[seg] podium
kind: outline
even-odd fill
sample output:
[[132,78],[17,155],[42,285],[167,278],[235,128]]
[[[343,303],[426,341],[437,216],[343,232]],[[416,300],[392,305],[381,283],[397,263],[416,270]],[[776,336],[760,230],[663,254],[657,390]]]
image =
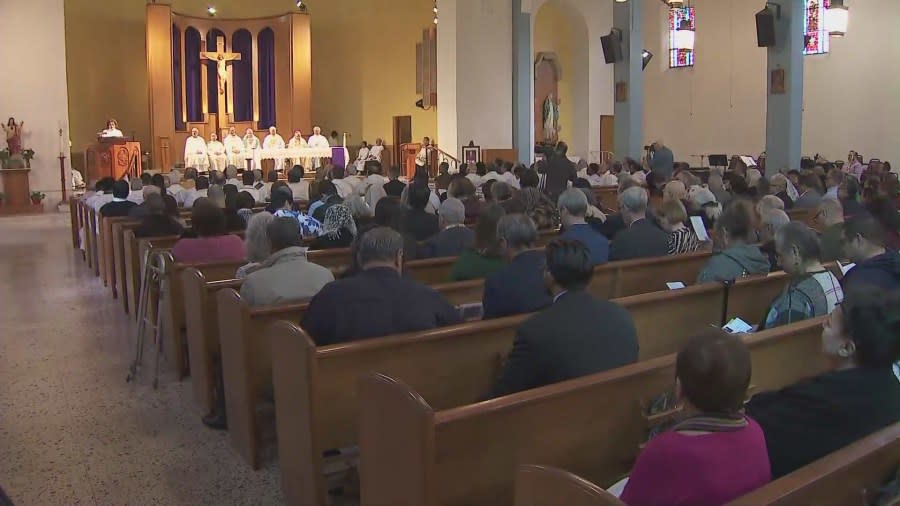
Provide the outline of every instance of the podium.
[[129,141],[123,138],[100,138],[96,144],[88,146],[85,152],[85,179],[89,184],[105,177],[111,177],[117,180],[127,174],[131,177],[140,177],[142,170],[140,142]]
[[0,178],[2,178],[3,187],[3,191],[5,195],[5,200],[0,210],[4,214],[11,214],[33,211],[33,206],[31,206],[29,177],[30,169],[23,168],[21,169],[4,169],[0,170]]

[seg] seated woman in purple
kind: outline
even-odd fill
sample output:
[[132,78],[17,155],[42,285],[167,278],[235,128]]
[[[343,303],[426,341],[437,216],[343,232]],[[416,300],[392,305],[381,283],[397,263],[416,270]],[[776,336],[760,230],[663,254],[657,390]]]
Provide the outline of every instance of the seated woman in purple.
[[246,255],[242,239],[236,235],[227,233],[226,220],[223,210],[207,198],[201,197],[195,201],[192,211],[192,229],[190,234],[186,231],[184,235],[175,243],[172,249],[172,254],[176,262],[187,263],[226,261],[239,261],[244,260]]
[[672,428],[651,440],[639,456],[621,498],[628,506],[710,506],[724,504],[765,484],[770,480],[770,466],[764,435],[759,425],[741,412],[751,375],[750,353],[740,338],[716,329],[692,339],[678,354],[676,365],[676,388],[687,417]]

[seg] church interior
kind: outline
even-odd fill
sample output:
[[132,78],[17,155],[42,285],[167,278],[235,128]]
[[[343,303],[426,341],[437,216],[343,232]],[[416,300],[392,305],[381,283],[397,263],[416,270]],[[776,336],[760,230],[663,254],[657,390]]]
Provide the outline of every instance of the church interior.
[[900,0],[0,0],[0,121],[0,372],[0,505],[237,505],[344,506],[886,505],[900,502],[900,185],[894,163],[900,164]]

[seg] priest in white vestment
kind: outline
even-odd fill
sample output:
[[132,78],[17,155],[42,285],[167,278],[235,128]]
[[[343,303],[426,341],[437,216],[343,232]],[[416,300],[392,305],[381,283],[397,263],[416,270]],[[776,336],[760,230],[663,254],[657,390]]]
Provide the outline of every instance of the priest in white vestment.
[[206,141],[199,135],[199,130],[196,128],[192,128],[190,137],[186,140],[184,156],[185,167],[191,167],[195,168],[200,172],[207,172],[209,169],[209,160]]
[[[417,154],[415,158],[415,164],[417,167],[427,168],[428,162],[428,152],[431,148],[431,143],[429,137],[424,137],[423,141],[422,146]],[[408,177],[412,177],[413,175],[408,175]]]
[[369,160],[370,149],[366,141],[362,141],[361,147],[358,152],[358,155],[354,163],[355,167],[355,172],[362,174],[364,171],[365,162]]
[[[328,148],[330,145],[327,138],[322,135],[320,127],[316,126],[313,129],[313,135],[310,136],[307,142],[309,147],[314,148]],[[321,164],[321,158],[317,157],[312,159],[313,168],[318,168]]]
[[[285,149],[285,142],[281,135],[277,133],[277,129],[274,125],[269,128],[269,134],[263,139],[263,149]],[[274,158],[275,163],[274,170],[279,171],[283,170],[285,158],[283,156]]]
[[209,154],[210,165],[212,170],[223,172],[228,165],[228,156],[224,144],[218,140],[218,135],[214,132],[210,134],[210,140],[206,147]]
[[252,170],[260,169],[261,166],[259,153],[260,145],[260,141],[256,136],[252,128],[247,128],[243,140],[244,157],[248,158],[252,158],[251,167]]
[[[307,141],[303,138],[300,130],[296,130],[288,144],[288,148],[304,148],[308,147]],[[309,158],[305,157],[295,157],[290,160],[292,165],[301,165],[305,169],[309,168]]]
[[125,137],[123,133],[118,127],[117,123],[115,119],[109,119],[107,123],[107,128],[100,132],[99,136],[103,138],[118,138]]
[[368,160],[375,160],[381,163],[382,161],[382,156],[384,149],[383,139],[377,138],[374,145],[369,149]]
[[241,168],[246,168],[246,158],[244,154],[244,145],[241,137],[237,136],[235,127],[232,126],[224,139],[224,145],[226,149],[229,164]]

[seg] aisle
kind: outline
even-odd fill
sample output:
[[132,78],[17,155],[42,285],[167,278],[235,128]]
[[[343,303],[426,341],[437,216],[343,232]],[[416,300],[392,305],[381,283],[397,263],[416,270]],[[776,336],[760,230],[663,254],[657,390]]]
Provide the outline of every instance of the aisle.
[[48,215],[0,219],[0,484],[17,505],[262,505],[281,504],[277,466],[252,472],[229,446],[226,433],[206,430],[192,401],[189,379],[179,384],[171,374],[162,376],[159,391],[151,390],[148,371],[137,386],[125,384],[126,368],[133,353],[131,326],[120,305],[89,271],[71,244],[68,215]]

